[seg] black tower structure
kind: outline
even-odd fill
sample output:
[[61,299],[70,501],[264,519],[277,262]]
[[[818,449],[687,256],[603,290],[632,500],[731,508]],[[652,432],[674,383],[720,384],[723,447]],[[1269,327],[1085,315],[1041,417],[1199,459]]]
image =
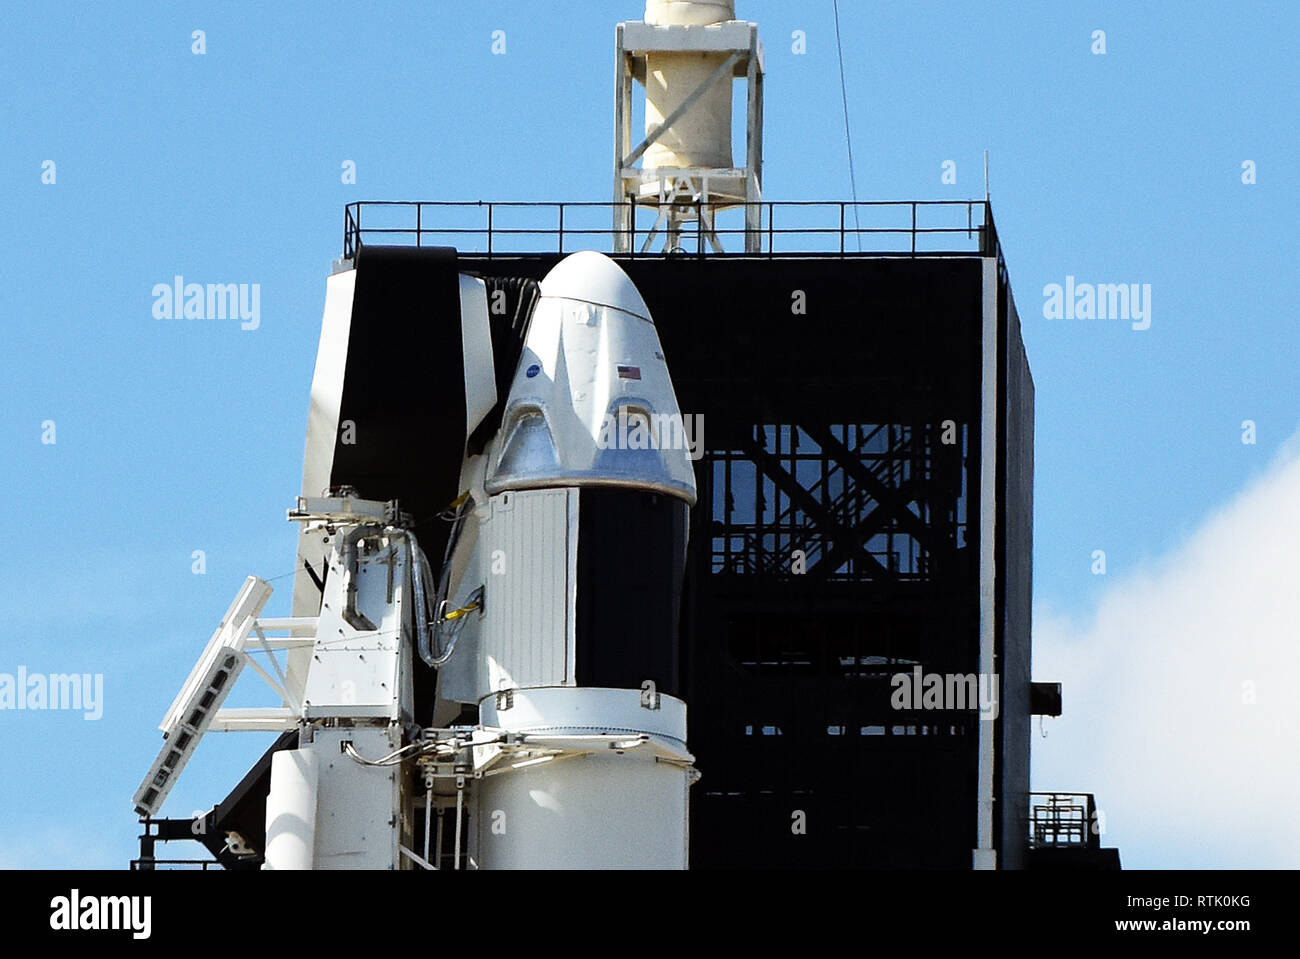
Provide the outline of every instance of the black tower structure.
[[[670,251],[614,254],[651,307],[687,425],[696,424],[698,502],[691,515],[678,674],[655,679],[689,703],[691,744],[704,779],[692,789],[692,867],[1022,868],[1066,864],[1076,868],[1119,866],[1116,852],[1099,848],[1092,796],[1031,795],[1029,785],[1031,715],[1060,713],[1060,686],[1031,683],[1031,640],[1034,389],[1004,259],[987,201],[762,204],[756,253],[711,253],[702,233],[682,235]],[[482,276],[511,300],[502,327],[517,332],[538,280],[568,252],[583,248],[637,250],[642,236],[610,237],[610,204],[350,204],[345,213],[344,258],[355,259],[366,245],[456,246],[458,269]],[[943,702],[901,695],[899,676],[943,679]],[[414,473],[382,496],[419,499]],[[996,698],[982,712],[972,697],[981,682]],[[433,315],[403,323],[439,323]]]

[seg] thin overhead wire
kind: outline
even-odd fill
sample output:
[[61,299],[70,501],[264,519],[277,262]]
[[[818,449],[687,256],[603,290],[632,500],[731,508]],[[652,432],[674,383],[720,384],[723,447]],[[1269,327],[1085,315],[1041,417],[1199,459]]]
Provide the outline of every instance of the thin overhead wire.
[[861,235],[852,142],[851,137],[843,52],[840,31],[840,23],[838,7],[838,0],[833,0],[833,6],[843,106],[845,130],[853,204],[856,243],[858,251],[861,252]]

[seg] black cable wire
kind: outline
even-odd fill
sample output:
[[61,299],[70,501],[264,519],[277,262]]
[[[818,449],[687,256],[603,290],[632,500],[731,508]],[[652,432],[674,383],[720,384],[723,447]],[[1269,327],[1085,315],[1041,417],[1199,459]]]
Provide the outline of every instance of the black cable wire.
[[861,233],[856,186],[856,179],[851,138],[843,53],[840,32],[840,24],[838,6],[838,0],[833,0],[833,6],[842,95],[846,139],[853,206],[857,250],[861,252]]

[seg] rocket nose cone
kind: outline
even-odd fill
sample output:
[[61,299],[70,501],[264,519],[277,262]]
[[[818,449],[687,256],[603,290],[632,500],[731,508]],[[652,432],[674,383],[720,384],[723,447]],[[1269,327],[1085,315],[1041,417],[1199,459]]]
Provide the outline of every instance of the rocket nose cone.
[[624,271],[609,257],[596,251],[582,251],[568,256],[550,270],[540,284],[542,296],[575,300],[616,309],[652,322],[649,310],[636,287]]

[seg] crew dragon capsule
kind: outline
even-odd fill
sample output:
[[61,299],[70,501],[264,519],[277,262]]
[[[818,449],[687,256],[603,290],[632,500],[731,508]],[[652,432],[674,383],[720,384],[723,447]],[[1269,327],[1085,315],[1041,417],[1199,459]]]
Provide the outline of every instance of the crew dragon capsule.
[[[471,496],[457,516],[438,597],[454,610],[471,606],[481,589],[482,615],[469,617],[453,638],[438,640],[438,703],[478,703],[481,723],[515,734],[546,733],[580,746],[588,735],[607,737],[604,748],[530,764],[483,780],[479,798],[478,863],[483,868],[623,865],[656,868],[686,867],[687,790],[694,774],[686,750],[686,707],[663,689],[673,687],[677,673],[677,625],[690,507],[697,499],[693,468],[682,418],[655,326],[640,292],[612,259],[595,252],[581,252],[563,259],[543,279],[494,442],[482,455],[466,459],[462,483]],[[506,826],[493,834],[493,814]]]

